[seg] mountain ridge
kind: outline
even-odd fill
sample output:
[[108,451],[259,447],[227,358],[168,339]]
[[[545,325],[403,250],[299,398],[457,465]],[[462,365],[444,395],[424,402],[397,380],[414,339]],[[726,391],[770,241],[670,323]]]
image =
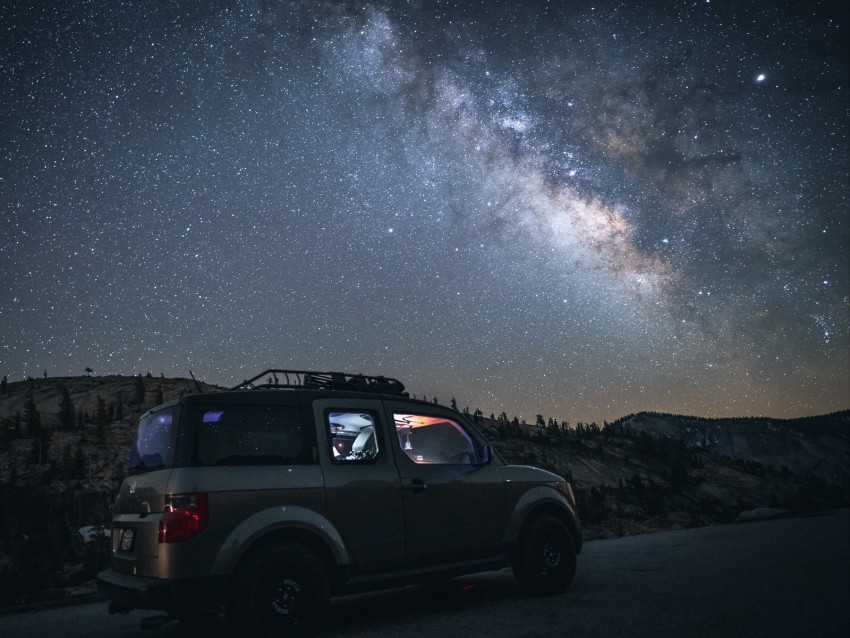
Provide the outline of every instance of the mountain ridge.
[[642,412],[624,417],[610,425],[616,430],[646,431],[656,436],[667,436],[683,443],[690,448],[699,448],[723,457],[757,463],[779,471],[784,467],[796,474],[809,474],[817,476],[829,483],[844,485],[850,483],[850,409],[822,415],[789,419],[776,419],[765,417],[709,418],[649,412]]

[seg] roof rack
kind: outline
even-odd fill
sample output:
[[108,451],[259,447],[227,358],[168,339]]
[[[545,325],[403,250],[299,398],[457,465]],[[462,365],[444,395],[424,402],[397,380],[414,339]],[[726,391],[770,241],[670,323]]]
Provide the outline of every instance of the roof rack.
[[297,370],[268,369],[252,378],[244,381],[230,390],[303,388],[310,389],[349,390],[354,391],[407,395],[404,384],[397,379],[380,376],[375,376],[337,372],[324,372]]

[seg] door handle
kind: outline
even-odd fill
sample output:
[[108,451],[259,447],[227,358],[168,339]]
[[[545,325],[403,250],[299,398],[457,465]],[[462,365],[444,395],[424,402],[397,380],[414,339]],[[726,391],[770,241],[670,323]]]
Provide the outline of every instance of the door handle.
[[426,483],[422,480],[417,478],[413,478],[406,481],[403,481],[402,485],[403,489],[408,489],[414,491],[414,493],[420,493],[424,492],[427,487]]

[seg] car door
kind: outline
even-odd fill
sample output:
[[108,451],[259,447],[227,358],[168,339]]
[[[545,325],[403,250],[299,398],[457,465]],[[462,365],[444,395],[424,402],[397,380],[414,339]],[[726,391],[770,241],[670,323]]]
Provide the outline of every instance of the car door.
[[487,557],[499,552],[506,522],[505,488],[501,473],[495,464],[483,463],[482,455],[484,443],[457,412],[435,406],[386,401],[387,419],[394,431],[393,449],[400,477],[404,502],[406,545],[406,555],[411,565]]
[[400,479],[389,446],[389,434],[380,400],[333,398],[313,401],[313,413],[319,434],[319,453],[325,481],[327,506],[330,519],[338,530],[354,558],[358,570],[365,573],[400,568],[404,562],[404,513]]

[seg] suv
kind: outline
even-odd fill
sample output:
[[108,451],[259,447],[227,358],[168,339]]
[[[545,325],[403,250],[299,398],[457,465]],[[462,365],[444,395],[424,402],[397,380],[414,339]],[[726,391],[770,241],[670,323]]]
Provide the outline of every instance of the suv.
[[401,382],[386,377],[270,369],[228,391],[189,395],[149,410],[141,418],[115,508],[110,568],[97,576],[111,613],[158,608],[177,618],[196,611],[225,612],[235,628],[255,636],[314,632],[331,596],[512,566],[518,581],[533,595],[562,593],[572,582],[581,545],[581,528],[571,487],[562,477],[534,467],[507,465],[472,424],[454,410],[408,397]]

